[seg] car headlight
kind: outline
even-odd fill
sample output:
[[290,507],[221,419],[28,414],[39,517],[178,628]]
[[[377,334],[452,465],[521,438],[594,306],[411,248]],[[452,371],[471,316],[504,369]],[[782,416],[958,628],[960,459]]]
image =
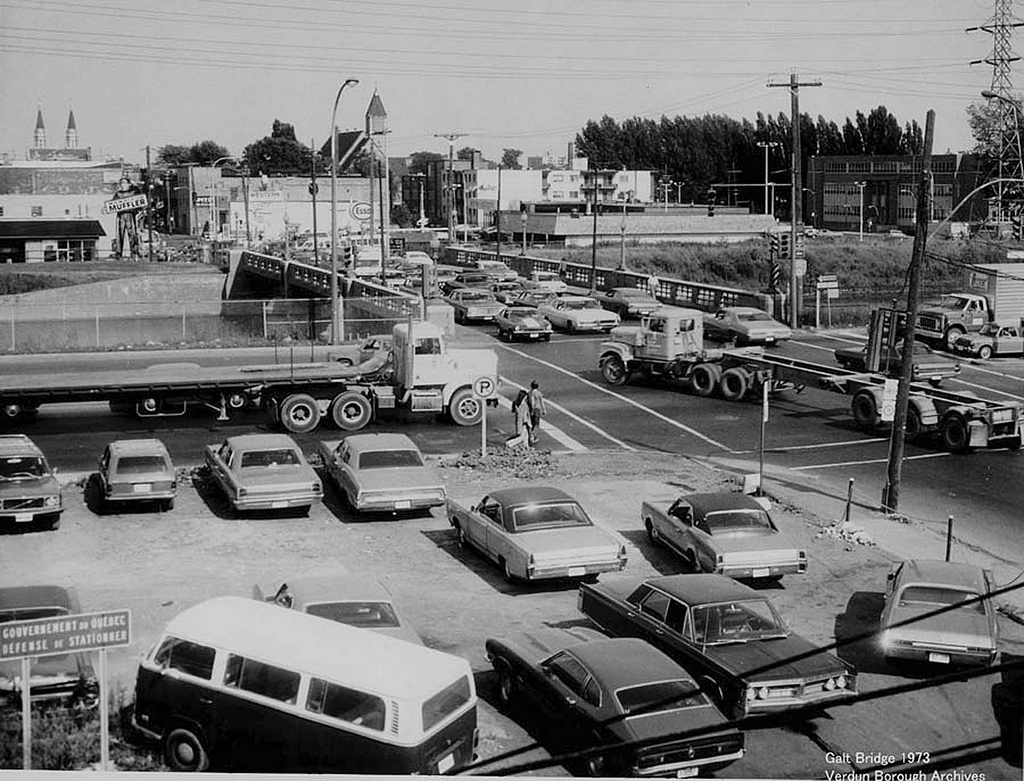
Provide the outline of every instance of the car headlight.
[[835,687],[841,690],[846,689],[848,685],[848,681],[845,675],[838,675],[835,680]]
[[750,702],[754,701],[757,697],[757,690],[751,687],[746,688],[746,701]]
[[766,686],[762,686],[757,689],[757,695],[758,699],[762,699],[763,700],[768,698],[769,694],[769,688]]
[[50,495],[45,497],[43,503],[45,507],[50,508],[56,507],[60,505],[60,495]]
[[828,691],[833,691],[836,687],[836,681],[832,678],[828,678],[823,687]]

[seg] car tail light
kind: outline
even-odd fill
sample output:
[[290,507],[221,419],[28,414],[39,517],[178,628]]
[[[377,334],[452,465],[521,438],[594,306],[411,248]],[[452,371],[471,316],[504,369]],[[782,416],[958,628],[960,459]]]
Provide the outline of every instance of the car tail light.
[[846,689],[848,685],[848,681],[845,675],[838,675],[835,680],[835,684],[836,688],[841,689]]

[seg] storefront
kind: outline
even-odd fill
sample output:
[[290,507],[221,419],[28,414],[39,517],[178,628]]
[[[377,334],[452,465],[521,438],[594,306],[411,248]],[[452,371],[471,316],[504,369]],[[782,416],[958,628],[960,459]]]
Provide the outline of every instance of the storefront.
[[58,261],[72,262],[98,260],[97,247],[98,238],[107,235],[98,220],[0,220],[0,263],[32,263]]

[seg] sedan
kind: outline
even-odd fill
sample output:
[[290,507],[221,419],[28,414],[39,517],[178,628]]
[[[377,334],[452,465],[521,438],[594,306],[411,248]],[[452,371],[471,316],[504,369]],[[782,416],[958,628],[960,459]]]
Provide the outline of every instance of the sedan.
[[704,328],[705,336],[711,339],[734,342],[738,345],[757,344],[771,345],[791,338],[792,332],[790,328],[772,318],[768,313],[756,308],[736,306],[720,308],[713,316],[705,316]]
[[508,306],[496,317],[497,334],[499,339],[505,339],[511,341],[519,339],[550,341],[553,329],[549,321],[541,315],[536,307],[522,306]]
[[98,471],[102,502],[107,505],[151,501],[156,502],[161,509],[167,511],[173,508],[177,489],[175,469],[169,453],[163,443],[157,439],[116,440],[107,446],[99,460]]
[[205,453],[205,464],[214,480],[226,495],[235,512],[295,508],[307,513],[313,503],[324,496],[321,482],[296,443],[289,436],[282,434],[253,434],[230,437],[219,445],[207,445]]
[[[486,641],[487,657],[498,675],[499,699],[504,708],[537,726],[539,734],[545,735],[553,754],[582,751],[609,744],[643,742],[642,747],[587,756],[579,770],[590,776],[692,777],[724,767],[744,756],[744,734],[731,727],[686,669],[652,646],[638,639],[599,637],[585,642],[569,631],[543,630],[528,635],[528,642],[520,644],[491,638]],[[679,737],[681,731],[712,728],[696,737]]]
[[551,322],[552,326],[569,332],[586,331],[602,331],[607,333],[620,324],[619,316],[602,308],[600,304],[593,298],[585,296],[563,296],[541,303],[537,309]]
[[1013,326],[1004,326],[994,323],[988,323],[975,333],[970,333],[958,336],[952,344],[952,351],[960,355],[982,358],[986,360],[994,356],[1024,355],[1024,328]]
[[604,308],[616,313],[623,319],[636,319],[650,314],[657,309],[661,308],[662,304],[647,291],[631,287],[615,287],[600,295],[598,299],[600,303]]
[[[912,344],[913,381],[926,381],[937,387],[942,380],[954,377],[961,371],[961,364],[951,361],[933,352],[929,346],[915,340]],[[858,347],[839,348],[833,352],[837,362],[844,368],[855,371],[866,372],[866,346]],[[893,349],[883,349],[880,361],[879,371],[888,376],[897,376],[902,369],[903,342],[899,342]]]
[[301,575],[281,581],[279,585],[265,591],[257,584],[253,589],[253,597],[258,600],[272,603],[344,624],[374,631],[421,645],[423,640],[395,605],[392,596],[382,584],[369,578],[344,575]]
[[433,468],[425,464],[421,451],[407,435],[394,433],[352,434],[342,440],[322,441],[318,446],[317,452],[329,479],[336,485],[351,507],[360,512],[392,512],[429,509],[446,503],[446,488]]
[[926,613],[983,596],[994,589],[991,573],[976,566],[955,562],[928,560],[908,560],[893,566],[887,578],[886,595],[880,622],[883,654],[887,659],[904,659],[943,665],[988,665],[994,662],[998,651],[998,639],[995,606],[991,600],[976,601],[941,614],[899,627],[893,625]]
[[[31,698],[34,703],[44,701],[73,704],[77,707],[90,708],[98,704],[99,691],[98,682],[87,654],[78,652],[33,657],[30,661],[30,674]],[[0,629],[7,622],[53,618],[82,613],[75,588],[53,585],[31,585],[0,588]],[[21,703],[21,660],[0,662],[0,706],[13,707]]]
[[[392,344],[392,335],[390,333],[372,335],[357,341],[341,344],[330,348],[328,355],[330,360],[344,366],[352,366],[359,365],[374,357],[379,353],[390,351]],[[323,336],[329,339],[329,328]]]
[[720,574],[685,574],[650,578],[640,581],[580,585],[578,607],[599,627],[613,636],[645,638],[699,677],[726,713],[739,717],[753,713],[830,703],[847,698],[856,691],[856,674],[845,662],[790,630],[765,594]]
[[485,321],[493,321],[497,315],[504,307],[489,290],[473,288],[461,288],[452,290],[442,298],[454,309],[454,319],[456,323],[461,323]]
[[807,566],[807,553],[782,536],[766,510],[757,500],[745,494],[734,493],[703,493],[682,496],[670,503],[644,501],[641,511],[642,520],[652,542],[664,545],[681,557],[694,571],[713,572],[736,578],[762,579],[777,579],[786,574],[804,574]]

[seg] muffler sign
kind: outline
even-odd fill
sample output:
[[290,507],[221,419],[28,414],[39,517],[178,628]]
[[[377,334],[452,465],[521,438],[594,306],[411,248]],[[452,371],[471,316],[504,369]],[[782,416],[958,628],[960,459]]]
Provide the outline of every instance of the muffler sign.
[[130,645],[130,610],[120,610],[11,622],[0,624],[0,661],[73,652],[88,651],[105,648]]
[[146,194],[138,194],[128,197],[115,199],[103,202],[102,213],[107,214],[142,209],[146,207],[148,203]]

